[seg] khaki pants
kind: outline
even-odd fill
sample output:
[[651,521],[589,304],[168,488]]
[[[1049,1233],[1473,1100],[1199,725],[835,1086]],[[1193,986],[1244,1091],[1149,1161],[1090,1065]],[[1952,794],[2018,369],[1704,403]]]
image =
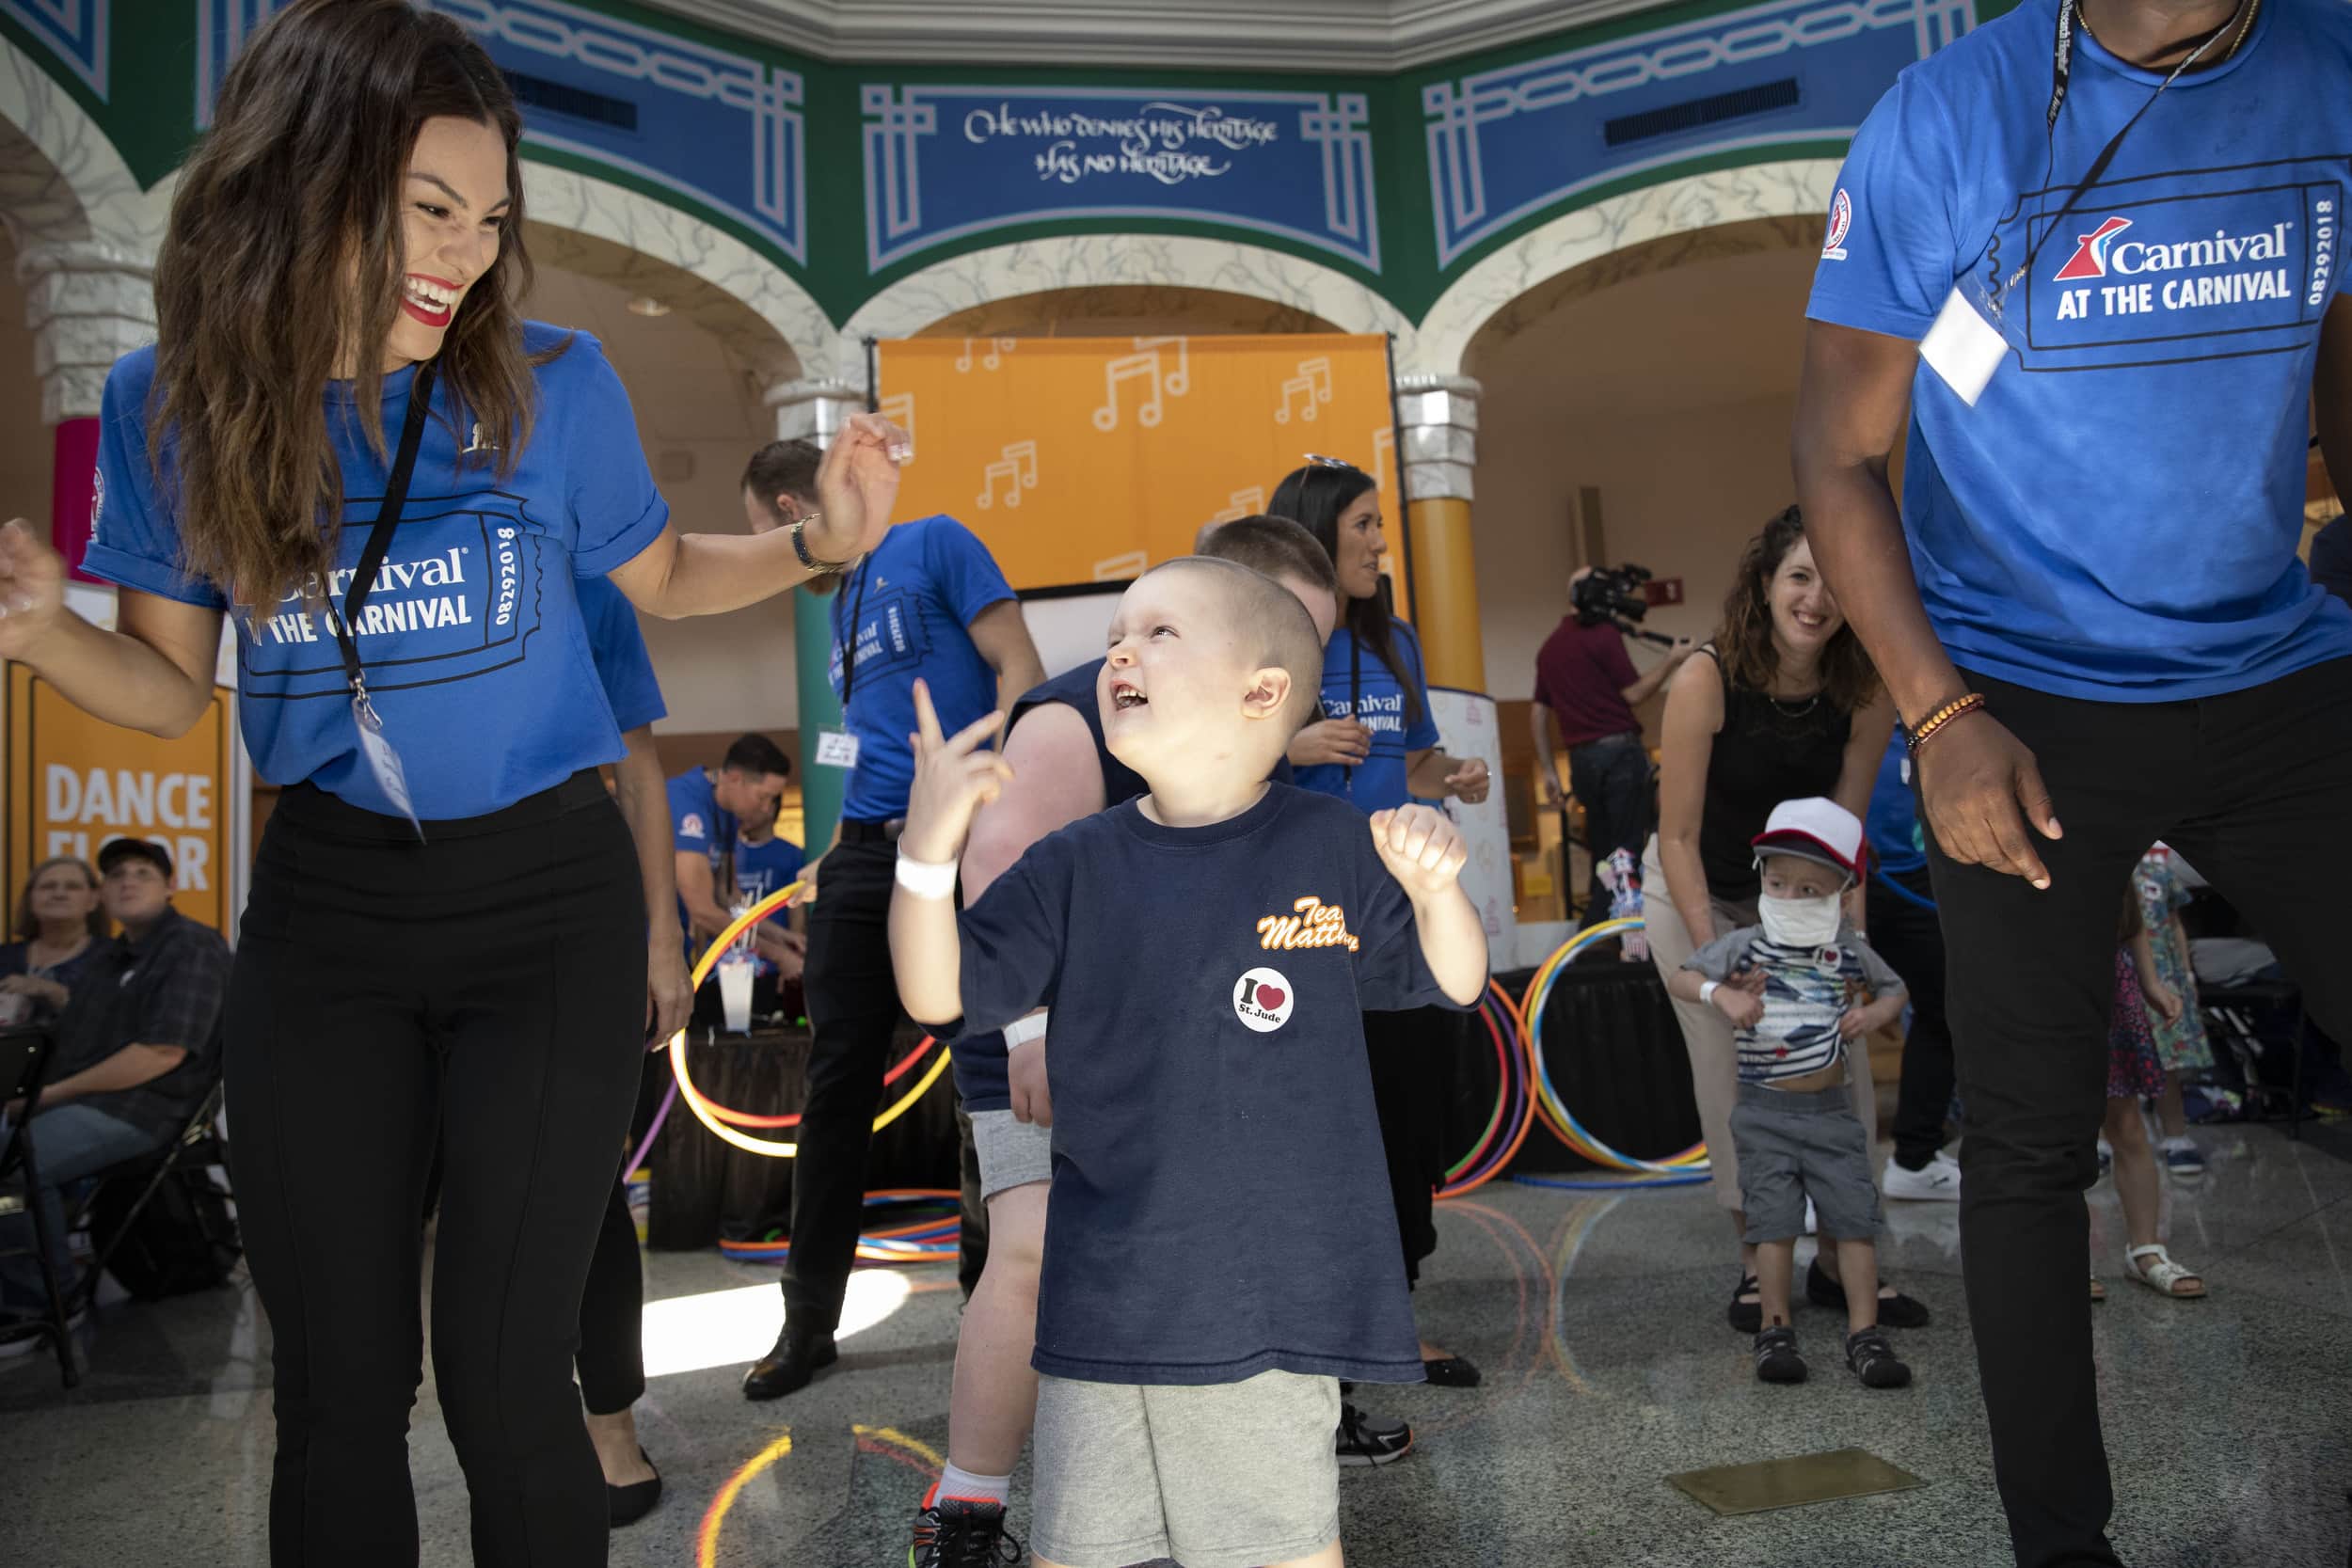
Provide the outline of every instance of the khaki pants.
[[[1730,1120],[1738,1091],[1737,1053],[1732,1024],[1712,1005],[1672,1000],[1691,1060],[1694,1093],[1709,1158],[1715,1202],[1727,1211],[1740,1211],[1742,1202]],[[1661,978],[1670,978],[1696,948],[1668,892],[1655,836],[1647,846],[1644,868],[1644,908],[1646,940]],[[1874,1148],[1876,1140],[1876,1101],[1866,1044],[1847,1051],[1848,1091],[1866,1135],[1866,1148]],[[1737,904],[1715,900],[1712,909],[1717,936],[1758,923],[1754,901]]]

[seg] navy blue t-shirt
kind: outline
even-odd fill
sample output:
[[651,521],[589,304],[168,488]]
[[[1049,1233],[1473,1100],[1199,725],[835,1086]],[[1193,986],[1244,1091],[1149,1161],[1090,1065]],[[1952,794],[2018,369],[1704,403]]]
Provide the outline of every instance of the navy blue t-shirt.
[[854,619],[856,656],[844,722],[858,743],[857,761],[841,807],[842,817],[866,822],[903,816],[914,769],[907,736],[916,729],[911,690],[917,675],[927,682],[944,731],[950,736],[996,706],[995,673],[977,651],[967,629],[986,609],[1016,596],[984,545],[951,516],[936,515],[895,527],[833,594],[827,608],[834,629],[828,675],[837,696],[844,690],[843,649]]
[[577,586],[580,610],[590,641],[592,656],[617,728],[624,733],[664,718],[666,709],[633,605],[607,578],[581,579]]
[[[1401,807],[1409,802],[1407,754],[1438,746],[1440,736],[1432,714],[1422,651],[1416,634],[1405,622],[1391,619],[1392,646],[1406,678],[1403,684],[1371,647],[1359,648],[1353,632],[1343,623],[1327,644],[1321,696],[1325,720],[1355,717],[1372,732],[1371,752],[1365,762],[1351,769],[1336,764],[1320,764],[1298,769],[1295,779],[1299,788],[1347,799],[1364,813]],[[1417,718],[1408,716],[1405,684],[1411,687]]]
[[[2352,8],[2337,0],[2269,0],[2234,57],[2181,76],[2151,103],[2163,76],[2123,62],[2077,26],[2070,87],[2053,134],[2046,123],[2058,0],[2031,0],[1907,69],[1858,133],[1841,177],[1808,310],[1815,319],[1913,341],[1925,336],[1958,282],[2002,282],[2033,257],[2004,305],[2010,353],[1971,408],[1923,360],[1915,380],[1902,513],[1920,592],[1936,634],[1963,667],[2043,691],[2097,701],[2168,702],[2241,689],[2352,652],[2352,610],[2316,588],[2297,559],[2305,500],[2305,446],[2322,317],[2352,282],[2343,225],[2352,135]],[[2146,108],[2106,175],[2060,219],[2067,197],[2118,130]]]
[[1188,831],[1155,824],[1129,801],[1043,838],[961,916],[963,1026],[995,1030],[1043,1005],[1052,1008],[1053,1176],[1033,1365],[1057,1377],[1129,1384],[1226,1384],[1273,1370],[1388,1383],[1422,1377],[1374,1103],[1361,1012],[1446,1003],[1424,961],[1409,899],[1379,860],[1360,811],[1289,786],[1270,785],[1260,802],[1228,822]]
[[[1106,810],[1149,793],[1148,782],[1115,757],[1107,748],[1098,697],[1098,679],[1106,660],[1099,658],[1050,678],[1033,689],[1014,705],[1006,732],[1008,736],[1025,715],[1038,706],[1058,703],[1080,713],[1092,737],[1104,785]],[[991,1033],[956,1041],[951,1057],[957,1089],[968,1114],[1009,1109],[1009,1049],[1001,1033]],[[1293,768],[1286,757],[1278,760],[1270,782],[1288,784],[1294,782]]]
[[[523,347],[533,355],[570,345],[532,372],[540,403],[532,437],[511,478],[501,480],[446,380],[438,380],[405,512],[356,636],[374,705],[403,763],[417,816],[430,820],[485,816],[622,754],[573,584],[626,564],[655,540],[669,517],[645,464],[626,390],[593,337],[529,323]],[[362,809],[398,815],[364,757],[334,636],[296,595],[253,609],[250,630],[237,635],[242,733],[261,777],[280,786],[307,781]],[[220,586],[187,574],[171,507],[156,494],[145,433],[154,350],[142,347],[116,362],[103,397],[93,531],[83,569],[120,586],[206,608],[229,608]],[[356,409],[354,384],[342,381],[321,394],[348,497],[332,591],[337,606],[367,539],[390,464],[369,448]],[[413,365],[383,377],[382,416],[389,442],[396,446],[415,372]]]

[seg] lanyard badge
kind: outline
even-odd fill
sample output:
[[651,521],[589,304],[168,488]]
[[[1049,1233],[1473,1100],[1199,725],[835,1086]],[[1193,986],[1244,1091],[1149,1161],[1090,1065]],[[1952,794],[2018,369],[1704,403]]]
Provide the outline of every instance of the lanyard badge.
[[375,519],[340,608],[328,593],[325,615],[335,637],[351,694],[351,705],[362,754],[381,790],[422,839],[424,835],[413,804],[403,764],[369,693],[354,631],[381,568],[405,505],[429,412],[434,372],[432,362],[420,364],[411,386],[410,398],[397,452]]

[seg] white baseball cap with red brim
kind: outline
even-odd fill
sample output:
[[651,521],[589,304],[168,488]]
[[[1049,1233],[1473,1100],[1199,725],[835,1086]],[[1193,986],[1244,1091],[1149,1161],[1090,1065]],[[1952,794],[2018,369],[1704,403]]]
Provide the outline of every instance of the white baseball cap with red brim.
[[1851,813],[1829,799],[1817,797],[1785,801],[1773,809],[1765,830],[1752,841],[1759,862],[1766,855],[1787,855],[1805,859],[1836,869],[1851,879],[1859,877],[1864,833],[1862,822]]

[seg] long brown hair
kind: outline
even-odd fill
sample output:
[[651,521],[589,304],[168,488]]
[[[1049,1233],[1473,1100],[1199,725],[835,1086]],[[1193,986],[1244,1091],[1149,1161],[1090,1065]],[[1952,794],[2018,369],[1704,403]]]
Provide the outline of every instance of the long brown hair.
[[[1267,507],[1267,515],[1293,519],[1307,529],[1322,547],[1336,572],[1339,546],[1339,524],[1342,515],[1377,483],[1373,475],[1347,463],[1326,459],[1295,468],[1279,483]],[[1342,591],[1338,594],[1342,624],[1361,645],[1370,648],[1399,684],[1406,725],[1418,723],[1423,714],[1419,684],[1410,678],[1396,646],[1393,617],[1385,593],[1357,600]]]
[[210,131],[182,173],[155,268],[158,341],[148,438],[190,570],[257,607],[325,580],[335,561],[344,491],[324,401],[339,355],[358,344],[356,402],[369,443],[383,454],[380,346],[397,320],[404,273],[403,186],[413,144],[426,119],[449,115],[495,128],[505,140],[509,199],[498,260],[471,289],[444,340],[437,373],[509,475],[531,434],[534,388],[516,305],[530,286],[517,145],[521,120],[503,76],[457,22],[398,0],[302,0],[261,26],[226,76]]
[[[61,856],[44,860],[34,867],[24,885],[14,911],[12,932],[19,941],[29,941],[40,935],[40,924],[33,910],[33,889],[41,877],[57,866],[74,866],[80,870],[90,890],[95,893],[101,884],[98,875],[88,863],[74,857]],[[108,918],[102,908],[94,906],[87,919],[87,933],[94,939],[103,939],[109,933]]]
[[[1768,522],[1743,552],[1713,641],[1726,685],[1770,693],[1779,666],[1770,599],[1771,583],[1786,557],[1804,537],[1801,510],[1792,505]],[[1822,692],[1838,710],[1851,714],[1871,702],[1881,688],[1876,670],[1851,624],[1843,624],[1822,651],[1819,666]]]

